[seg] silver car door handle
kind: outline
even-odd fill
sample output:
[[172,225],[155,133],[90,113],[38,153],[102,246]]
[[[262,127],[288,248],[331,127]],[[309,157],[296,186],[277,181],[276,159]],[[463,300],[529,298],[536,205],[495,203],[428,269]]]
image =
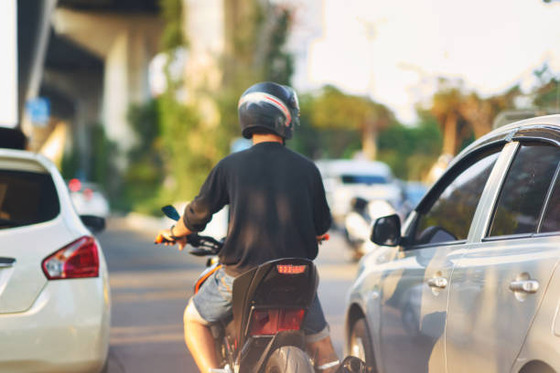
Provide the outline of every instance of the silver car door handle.
[[442,277],[435,277],[427,280],[428,287],[429,286],[433,288],[443,289],[447,286],[448,282],[446,278]]
[[521,292],[529,294],[533,294],[537,292],[539,288],[540,285],[538,281],[534,280],[522,280],[518,281],[514,281],[510,283],[509,288],[511,290],[515,292]]
[[0,268],[8,268],[13,266],[13,265],[16,261],[16,259],[12,258],[0,257]]

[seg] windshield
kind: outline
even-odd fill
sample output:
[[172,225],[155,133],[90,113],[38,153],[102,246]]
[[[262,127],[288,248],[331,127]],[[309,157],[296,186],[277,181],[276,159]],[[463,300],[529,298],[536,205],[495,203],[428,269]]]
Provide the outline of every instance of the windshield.
[[50,174],[24,171],[4,170],[0,170],[0,229],[4,229],[40,223],[54,219],[60,213],[60,207],[57,192]]
[[380,175],[350,175],[341,175],[342,183],[345,184],[365,184],[369,185],[376,184],[385,184],[388,182],[387,178]]

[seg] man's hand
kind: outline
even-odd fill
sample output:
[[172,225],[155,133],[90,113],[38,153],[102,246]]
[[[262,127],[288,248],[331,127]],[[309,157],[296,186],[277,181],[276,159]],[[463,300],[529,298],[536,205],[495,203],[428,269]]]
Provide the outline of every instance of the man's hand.
[[181,252],[187,244],[187,240],[186,236],[178,237],[173,235],[170,229],[164,229],[159,231],[154,243],[159,244],[163,243],[164,245],[169,246],[177,244],[179,245],[178,248]]
[[330,239],[330,235],[327,233],[324,234],[316,237],[319,244],[321,244],[325,241],[329,240]]
[[178,244],[179,251],[183,250],[187,244],[187,236],[193,233],[192,231],[185,226],[183,217],[180,217],[174,226],[168,229],[161,230],[156,238],[155,244],[162,243],[166,245],[166,246]]

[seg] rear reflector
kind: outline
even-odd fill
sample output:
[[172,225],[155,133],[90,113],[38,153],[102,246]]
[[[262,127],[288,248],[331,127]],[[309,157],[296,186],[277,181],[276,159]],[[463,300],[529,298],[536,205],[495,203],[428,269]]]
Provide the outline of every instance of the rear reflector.
[[307,266],[305,265],[277,265],[277,270],[279,274],[301,274],[305,272]]
[[273,335],[282,331],[299,330],[301,326],[305,312],[303,309],[270,309],[266,310],[254,310],[251,319],[250,335],[254,336],[257,335]]
[[52,254],[43,261],[42,265],[43,271],[49,280],[79,278],[98,277],[99,273],[99,263],[98,248],[93,238],[88,236],[84,236]]

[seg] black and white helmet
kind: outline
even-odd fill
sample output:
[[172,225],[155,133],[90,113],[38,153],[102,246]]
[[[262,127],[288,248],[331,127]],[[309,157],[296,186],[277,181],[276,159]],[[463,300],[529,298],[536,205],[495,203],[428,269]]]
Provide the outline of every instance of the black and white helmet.
[[247,89],[242,95],[239,101],[238,108],[238,115],[243,137],[250,139],[255,131],[261,131],[273,133],[278,135],[285,139],[291,139],[294,125],[299,125],[299,105],[296,92],[290,87],[271,82],[262,82],[254,85]]

